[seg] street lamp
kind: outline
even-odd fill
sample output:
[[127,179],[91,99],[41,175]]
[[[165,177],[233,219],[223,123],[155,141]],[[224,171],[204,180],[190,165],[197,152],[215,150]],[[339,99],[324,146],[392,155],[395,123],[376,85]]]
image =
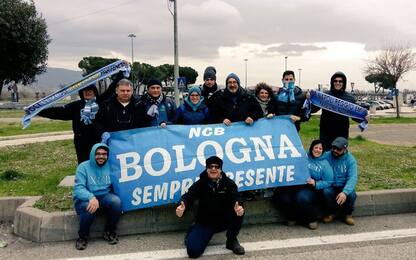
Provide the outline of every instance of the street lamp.
[[[131,50],[132,68],[133,69],[134,58],[133,45],[133,41],[136,36],[134,33],[130,33],[128,36],[131,40]],[[134,74],[132,69],[131,75],[132,79],[133,88],[134,90]]]
[[178,54],[178,43],[177,14],[177,0],[169,0],[169,2],[173,2],[174,7],[172,13],[171,7],[169,4],[168,8],[174,19],[174,90],[175,102],[178,107],[179,105],[179,96],[178,81],[179,75]]
[[287,62],[288,56],[285,56],[285,71],[287,71]]
[[351,93],[354,93],[354,87],[355,83],[353,82],[349,83],[351,84]]
[[248,58],[244,59],[245,63],[245,88],[247,88],[247,63],[248,59],[246,59]]
[[299,78],[298,76],[299,80],[298,79],[299,84],[298,82],[299,87],[301,87],[301,70],[303,69],[300,68],[298,69],[299,73]]

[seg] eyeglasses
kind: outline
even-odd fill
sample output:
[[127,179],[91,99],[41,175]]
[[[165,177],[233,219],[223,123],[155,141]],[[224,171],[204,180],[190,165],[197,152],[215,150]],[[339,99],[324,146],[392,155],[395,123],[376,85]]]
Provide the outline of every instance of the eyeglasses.
[[221,166],[217,165],[211,164],[213,165],[208,165],[207,168],[210,169],[220,169],[220,167]]
[[333,145],[332,150],[342,151],[343,149],[344,148],[339,148],[335,146],[334,147]]
[[343,80],[335,80],[332,82],[337,83],[343,83]]

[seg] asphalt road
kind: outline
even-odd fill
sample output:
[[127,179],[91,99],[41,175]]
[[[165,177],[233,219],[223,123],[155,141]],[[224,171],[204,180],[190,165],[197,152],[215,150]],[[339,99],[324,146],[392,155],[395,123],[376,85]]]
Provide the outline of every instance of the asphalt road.
[[[301,226],[289,227],[277,224],[243,226],[239,238],[242,243],[246,248],[247,252],[244,258],[251,259],[387,259],[416,259],[416,213],[407,214],[365,217],[356,218],[356,225],[352,227],[340,222],[325,224],[320,223],[319,229],[313,231]],[[47,243],[34,243],[15,236],[10,233],[10,225],[2,225],[0,238],[8,243],[7,247],[0,249],[0,259],[60,259],[84,257],[95,259],[144,259],[182,258],[186,256],[183,244],[184,232],[171,232],[155,234],[147,234],[121,237],[118,245],[112,246],[100,239],[93,239],[85,251],[77,251],[74,247],[74,241]],[[243,258],[234,255],[224,247],[225,239],[225,233],[215,235],[202,259],[226,259]]]

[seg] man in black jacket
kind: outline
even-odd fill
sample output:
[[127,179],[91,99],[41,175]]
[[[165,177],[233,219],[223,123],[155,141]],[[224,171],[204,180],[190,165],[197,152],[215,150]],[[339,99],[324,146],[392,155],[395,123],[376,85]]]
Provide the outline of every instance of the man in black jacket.
[[215,67],[211,66],[210,66],[205,69],[203,76],[204,84],[202,85],[201,92],[201,96],[203,96],[206,104],[209,109],[210,105],[210,99],[213,94],[218,90],[218,87],[216,81],[216,71]]
[[203,253],[214,233],[227,230],[226,237],[227,235],[226,248],[231,250],[236,254],[241,255],[245,253],[244,249],[238,242],[237,237],[243,221],[244,209],[237,191],[237,186],[232,180],[228,178],[222,170],[223,161],[215,155],[206,160],[206,169],[200,175],[200,179],[193,184],[186,193],[182,196],[180,204],[176,210],[176,216],[182,217],[186,209],[191,208],[195,200],[199,200],[196,218],[196,223],[192,225],[187,234],[185,240],[188,255],[192,258],[197,258]]
[[215,92],[211,99],[209,109],[215,123],[223,123],[229,127],[233,122],[242,121],[251,126],[255,121],[263,116],[263,111],[254,96],[240,86],[240,79],[236,74],[232,73],[226,77],[226,88],[222,90]]
[[[322,108],[322,113],[320,119],[320,140],[322,140],[324,144],[324,150],[327,151],[331,149],[331,143],[338,137],[343,137],[348,140],[349,134],[349,128],[350,126],[349,117],[332,112]],[[347,84],[347,78],[343,72],[336,72],[331,78],[330,86],[330,90],[326,93],[330,95],[349,102],[355,104],[356,102],[355,97],[351,94],[345,91]],[[354,121],[361,122],[361,120],[353,119]],[[367,115],[367,121],[369,119]]]
[[102,106],[97,116],[97,128],[100,135],[103,138],[102,140],[104,143],[106,138],[101,135],[106,132],[111,132],[124,130],[136,128],[142,126],[144,120],[139,118],[139,114],[136,110],[136,105],[137,101],[133,95],[133,87],[131,82],[127,79],[123,79],[118,82],[116,89],[116,95],[108,99]]
[[74,144],[76,151],[77,159],[79,164],[84,161],[89,160],[89,154],[94,144],[100,142],[100,135],[97,130],[97,119],[96,115],[101,107],[102,103],[113,95],[117,84],[124,76],[123,72],[120,72],[115,75],[113,80],[106,91],[99,95],[95,84],[92,84],[81,90],[79,92],[80,99],[62,106],[46,108],[38,113],[38,115],[47,118],[61,120],[72,120],[72,127],[74,134]]

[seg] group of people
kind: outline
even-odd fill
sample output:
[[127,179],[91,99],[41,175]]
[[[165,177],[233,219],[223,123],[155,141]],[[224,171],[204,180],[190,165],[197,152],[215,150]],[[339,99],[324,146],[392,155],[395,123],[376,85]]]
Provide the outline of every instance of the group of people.
[[[309,119],[305,114],[303,105],[309,94],[295,85],[295,75],[293,71],[284,71],[282,78],[282,85],[275,94],[271,87],[264,83],[258,83],[253,94],[241,87],[239,77],[232,72],[226,77],[224,89],[219,89],[216,82],[216,69],[211,66],[206,68],[203,75],[204,83],[201,87],[191,87],[183,103],[178,108],[173,100],[163,93],[161,82],[154,78],[147,83],[147,92],[140,97],[133,96],[133,84],[120,73],[116,75],[106,92],[99,95],[95,86],[91,85],[79,92],[81,99],[63,106],[44,109],[38,115],[54,119],[71,120],[74,133],[74,141],[78,162],[74,190],[75,209],[80,218],[79,237],[76,242],[76,248],[82,250],[87,247],[89,230],[97,212],[103,211],[108,215],[104,238],[111,244],[116,244],[118,240],[116,228],[121,212],[121,200],[111,191],[110,170],[108,159],[109,147],[105,144],[112,132],[136,128],[156,126],[164,128],[171,124],[197,124],[220,123],[229,126],[234,122],[242,121],[251,126],[256,120],[281,115],[289,115],[299,132],[300,123]],[[324,222],[329,223],[334,219],[337,209],[341,206],[346,224],[353,225],[352,213],[356,196],[354,191],[357,180],[357,166],[354,158],[348,150],[348,141],[349,118],[323,109],[320,124],[320,140],[313,141],[308,154],[309,162],[308,166],[311,177],[305,185],[276,188],[275,197],[289,224],[304,223],[311,229],[316,229],[318,225],[318,205],[324,208]],[[236,254],[244,254],[245,250],[239,243],[237,238],[244,216],[243,199],[235,183],[224,174],[222,160],[215,156],[206,159],[206,168],[200,175],[200,179],[192,185],[182,197],[175,214],[180,218],[192,205],[195,200],[199,200],[195,224],[187,232],[185,242],[189,257],[197,257],[202,254],[214,233],[227,229],[227,238],[226,247]],[[342,73],[337,71],[331,78],[331,87],[328,94],[354,103],[354,97],[345,91],[347,77]],[[320,109],[314,106],[313,113]]]

